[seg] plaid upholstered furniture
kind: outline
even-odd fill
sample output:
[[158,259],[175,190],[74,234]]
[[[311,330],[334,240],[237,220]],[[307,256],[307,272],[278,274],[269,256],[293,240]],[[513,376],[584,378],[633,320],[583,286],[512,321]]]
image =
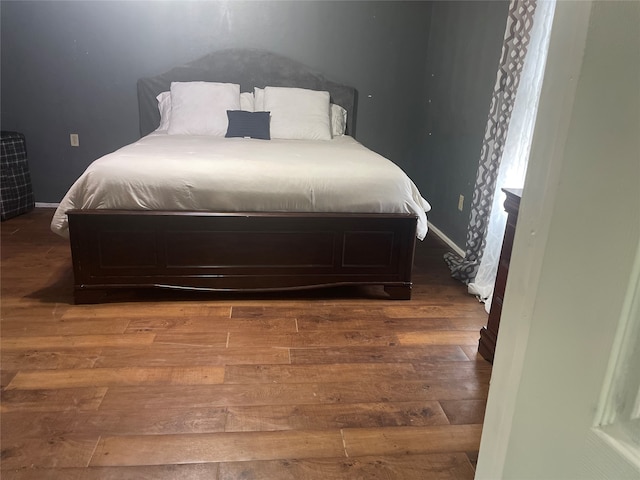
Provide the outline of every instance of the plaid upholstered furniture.
[[25,136],[17,132],[3,131],[0,134],[0,198],[0,217],[3,221],[31,210],[34,206],[34,200],[27,158]]

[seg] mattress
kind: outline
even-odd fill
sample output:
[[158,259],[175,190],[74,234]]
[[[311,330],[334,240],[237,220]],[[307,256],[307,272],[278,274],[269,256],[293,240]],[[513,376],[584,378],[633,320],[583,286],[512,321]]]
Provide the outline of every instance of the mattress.
[[54,214],[51,225],[53,232],[65,237],[69,237],[66,211],[73,209],[104,209],[237,212],[322,212],[345,213],[391,213],[414,214],[418,217],[417,237],[422,240],[427,232],[426,212],[431,208],[410,179],[397,165],[365,147],[349,136],[337,137],[329,141],[232,138],[206,136],[172,135],[155,132],[137,141],[94,161],[68,191]]

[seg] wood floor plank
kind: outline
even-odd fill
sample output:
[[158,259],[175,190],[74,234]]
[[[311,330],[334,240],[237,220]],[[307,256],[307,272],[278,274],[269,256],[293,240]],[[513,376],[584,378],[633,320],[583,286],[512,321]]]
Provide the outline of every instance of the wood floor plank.
[[168,408],[124,410],[107,410],[103,409],[77,412],[67,410],[63,412],[46,412],[20,411],[5,413],[1,415],[2,434],[8,438],[35,438],[61,436],[72,432],[76,435],[89,436],[150,434],[183,434],[223,432],[227,415],[225,407],[195,408],[174,409]]
[[35,468],[15,470],[6,470],[2,472],[4,480],[131,480],[217,480],[219,464],[215,463],[203,463],[201,464],[178,465],[139,466],[129,467],[99,467],[77,468],[61,468],[51,469]]
[[480,399],[486,397],[489,385],[479,385],[471,381],[460,381],[453,383],[447,381],[435,382],[405,382],[373,384],[369,382],[363,383],[348,382],[293,384],[236,384],[181,386],[110,387],[100,407],[111,410],[124,410],[127,405],[136,405],[138,409],[153,408],[203,408],[215,406],[266,405],[314,405],[323,404],[423,401],[443,399]]
[[17,337],[3,338],[1,344],[3,351],[18,350],[45,349],[67,348],[104,347],[135,346],[150,345],[155,338],[155,334],[141,334],[131,335],[66,335]]
[[174,409],[168,408],[159,408],[151,410],[112,410],[100,409],[96,412],[82,412],[76,416],[70,426],[74,432],[87,434],[114,435],[136,435],[197,434],[223,432],[226,420],[226,407],[216,407],[212,407]]
[[471,317],[463,318],[453,317],[449,319],[450,324],[454,329],[461,330],[471,330],[479,332],[481,328],[487,325],[488,314],[485,315],[481,314],[477,317]]
[[481,318],[486,318],[486,314],[481,304],[476,303],[474,304],[468,304],[452,303],[449,305],[419,305],[396,307],[384,307],[383,314],[390,318],[416,318],[445,317],[468,318],[476,319]]
[[481,383],[488,383],[491,372],[491,365],[486,362],[471,362],[467,360],[455,361],[421,363],[344,363],[277,365],[227,365],[225,369],[225,384],[244,383],[256,384],[263,383],[330,383],[338,379],[342,382],[370,382],[374,383],[406,381],[453,381],[460,380],[467,381],[474,379]]
[[338,480],[351,479],[374,480],[473,480],[474,471],[466,456],[458,453],[450,454],[430,454],[402,456],[386,456],[297,460],[250,461],[220,464],[219,480],[254,480],[267,479],[290,480]]
[[474,400],[466,400],[441,400],[440,403],[450,423],[455,425],[464,424],[482,424],[484,420],[484,415],[486,407],[486,399]]
[[51,411],[45,412],[23,411],[14,411],[12,412],[3,412],[0,416],[0,423],[2,435],[6,439],[29,438],[33,439],[58,436],[69,432],[69,425],[78,412],[69,412]]
[[[283,305],[276,304],[253,306],[234,306],[231,315],[232,318],[298,318],[309,314],[309,304],[301,301],[297,304],[293,302],[289,302]],[[384,317],[383,311],[383,307],[369,306],[362,305],[362,301],[358,301],[356,305],[341,305],[340,312],[340,317],[348,318],[351,317],[370,318],[375,317]],[[322,304],[313,304],[311,310],[316,317],[333,318],[337,318],[335,306],[325,302]]]
[[486,361],[478,352],[478,344],[473,346],[460,346],[467,356],[471,361],[478,362],[484,365],[488,365]]
[[4,370],[0,370],[0,389],[5,389],[8,384],[12,381],[15,376],[17,372],[13,371]]
[[352,363],[365,363],[418,362],[441,361],[456,361],[469,360],[459,346],[450,346],[430,345],[428,346],[397,346],[392,348],[382,347],[331,347],[311,349],[291,349],[291,364]]
[[[23,318],[28,317],[51,318],[60,320],[70,306],[63,303],[46,304],[34,304],[33,300],[22,297],[26,289],[31,289],[35,287],[28,279],[24,287],[19,288],[20,294],[10,292],[3,288],[1,294],[2,299],[1,314],[2,321],[19,321]],[[6,282],[6,278],[2,275],[2,283]],[[45,285],[50,282],[44,280]]]
[[267,460],[289,458],[312,458],[335,457],[345,455],[340,431],[279,431],[277,432],[264,432],[187,435],[158,435],[105,437],[101,439],[89,465],[96,466],[159,465],[171,463],[229,462],[236,461]]
[[266,431],[277,430],[336,429],[354,427],[420,426],[445,424],[449,423],[439,403],[434,401],[425,402],[403,402],[315,405],[237,406],[228,407],[228,415],[225,431]]
[[452,330],[461,328],[454,328],[448,318],[389,318],[382,316],[370,318],[364,317],[345,317],[341,315],[335,315],[330,317],[324,316],[316,316],[307,314],[297,317],[297,324],[300,332],[313,331],[322,331],[335,332],[343,330],[352,331],[367,331],[371,330],[376,331],[383,330],[396,332],[413,331]]
[[22,439],[13,439],[9,441],[3,441],[2,452],[2,467],[4,477],[4,470],[22,468],[86,467],[96,447],[99,438],[87,438],[74,435],[62,435],[54,437],[34,439],[30,438]]
[[229,318],[230,314],[231,308],[227,306],[218,306],[205,303],[199,304],[185,304],[184,302],[164,303],[123,303],[92,305],[76,305],[73,309],[69,309],[62,317],[64,319],[83,319],[119,317],[124,318],[157,317],[157,318],[170,317],[181,317],[200,316],[224,318]]
[[396,334],[379,330],[377,331],[370,329],[366,331],[309,332],[291,333],[280,333],[274,334],[270,333],[238,332],[231,333],[229,337],[229,347],[250,347],[256,345],[299,348],[311,347],[315,348],[325,346],[387,346],[399,343]]
[[[18,261],[4,261],[8,271],[2,275],[3,282],[7,282],[7,286],[3,290],[8,293],[17,291],[16,287],[23,288],[25,284],[43,288],[48,285],[51,274],[45,270],[49,263],[46,259],[42,258],[36,263],[28,265]],[[39,275],[37,280],[33,280],[36,275]]]
[[477,345],[480,337],[479,332],[473,331],[435,331],[433,332],[401,332],[397,334],[398,345]]
[[224,366],[189,366],[187,367],[163,367],[141,368],[130,367],[116,368],[64,369],[55,370],[25,371],[18,372],[6,389],[8,390],[18,389],[25,390],[88,387],[138,385],[197,385],[222,383],[224,379]]
[[262,317],[285,318],[294,318],[301,313],[301,309],[272,305],[266,306],[262,305],[258,306],[244,306],[241,305],[233,307],[231,314],[232,318],[249,318]]
[[61,348],[63,349],[25,350],[6,351],[2,350],[0,357],[2,366],[5,369],[14,371],[23,370],[56,369],[83,368],[91,368],[99,358],[103,348]]
[[362,428],[343,430],[346,450],[349,456],[413,454],[447,452],[464,452],[476,449],[479,445],[482,427],[481,425],[453,425],[439,426],[411,427]]
[[75,411],[92,410],[96,410],[99,406],[107,391],[105,387],[97,388],[74,388],[55,390],[2,390],[1,397],[0,412],[28,411],[32,412],[65,411],[71,410]]
[[[447,372],[447,374],[454,374],[459,373],[464,376],[490,375],[492,369],[492,365],[485,361],[481,362],[471,361],[465,355],[465,359],[461,359],[456,361],[445,362],[437,361],[429,361],[412,363],[413,368],[418,372],[423,373],[434,373],[434,371],[438,371]],[[465,351],[466,347],[463,345],[459,346],[461,351]]]
[[223,330],[219,332],[209,333],[180,333],[156,334],[154,341],[155,344],[165,344],[171,345],[194,346],[217,347],[227,347],[229,334]]
[[249,319],[239,318],[228,319],[226,318],[192,317],[154,318],[147,318],[131,319],[128,326],[126,333],[148,332],[167,333],[177,334],[182,333],[186,334],[220,332],[265,332],[270,331],[283,333],[296,331],[296,323],[294,318],[253,318]]
[[382,363],[374,364],[356,363],[354,364],[270,365],[228,365],[225,369],[225,383],[230,384],[242,383],[246,384],[273,383],[329,383],[339,379],[343,382],[377,382],[406,380],[416,380],[420,379],[411,363]]
[[144,367],[169,366],[201,366],[247,364],[290,364],[289,349],[264,347],[243,348],[201,347],[184,346],[180,345],[155,344],[148,347],[136,348],[104,348],[95,362],[95,367],[125,367],[129,366]]
[[448,379],[453,382],[460,381],[460,380],[472,383],[476,385],[488,385],[491,375],[491,365],[486,362],[443,362],[417,363],[412,365],[420,379],[427,381],[435,381]]
[[12,337],[18,337],[56,335],[72,335],[119,334],[124,333],[129,322],[127,319],[71,320],[43,319],[39,316],[32,317],[23,317],[13,320],[3,320],[1,326],[3,338]]

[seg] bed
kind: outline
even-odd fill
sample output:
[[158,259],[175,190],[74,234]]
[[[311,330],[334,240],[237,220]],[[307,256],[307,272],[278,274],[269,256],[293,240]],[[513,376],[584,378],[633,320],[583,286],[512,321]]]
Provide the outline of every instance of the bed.
[[[392,299],[410,299],[415,241],[427,234],[426,212],[430,207],[410,179],[394,164],[355,141],[357,96],[354,88],[333,82],[296,61],[264,51],[237,49],[216,52],[155,77],[139,79],[138,94],[141,139],[93,162],[65,195],[52,220],[52,231],[70,239],[74,274],[74,302],[95,303],[107,300],[109,292],[145,288],[215,291],[257,291],[292,290],[344,285],[381,285]],[[236,85],[243,99],[251,99],[251,107],[227,111],[226,135],[208,134],[218,121],[203,117],[194,122],[193,106],[183,110],[181,91],[191,96],[194,88],[207,88],[217,103],[224,95],[236,101],[230,85]],[[308,100],[316,108],[328,108],[330,136],[325,138],[325,115],[310,117],[296,117]],[[262,139],[265,107],[269,108],[270,140]],[[161,102],[168,97],[174,101],[170,124]],[[293,98],[297,109],[288,118]]]

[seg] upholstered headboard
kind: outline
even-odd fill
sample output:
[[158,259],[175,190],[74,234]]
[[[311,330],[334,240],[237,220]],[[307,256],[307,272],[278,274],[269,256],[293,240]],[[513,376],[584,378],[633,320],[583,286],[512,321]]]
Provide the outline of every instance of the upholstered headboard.
[[328,91],[332,102],[341,106],[347,110],[347,134],[355,136],[357,92],[354,88],[331,81],[301,63],[273,53],[252,49],[228,49],[214,52],[197,60],[172,69],[165,73],[153,77],[141,78],[137,83],[140,120],[140,132],[142,136],[149,134],[159,126],[160,118],[156,96],[163,91],[168,91],[172,81],[208,81],[240,84],[241,91],[252,92],[254,87],[276,86],[283,87],[294,87]]

